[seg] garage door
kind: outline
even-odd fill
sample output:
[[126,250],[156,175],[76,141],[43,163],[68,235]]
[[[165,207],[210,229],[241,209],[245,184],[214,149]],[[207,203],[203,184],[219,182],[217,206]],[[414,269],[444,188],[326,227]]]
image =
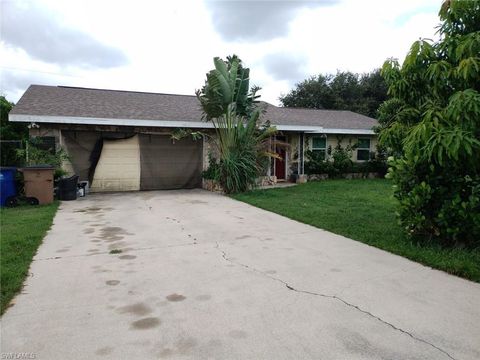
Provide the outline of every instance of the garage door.
[[74,170],[80,176],[80,180],[90,180],[92,191],[120,191],[143,190],[176,189],[201,187],[202,158],[203,144],[202,140],[195,141],[189,137],[179,140],[172,140],[170,136],[162,135],[137,134],[117,132],[101,132],[74,131],[70,132],[62,132],[67,150],[71,158],[71,162]]
[[140,186],[141,191],[142,190],[193,188],[201,186],[202,156],[202,141],[196,141],[189,137],[173,141],[170,136],[161,136],[157,135],[139,134],[140,144],[141,171]]
[[141,166],[140,157],[139,137],[136,135],[126,139],[111,140],[107,139],[103,139],[103,145],[100,157],[96,166],[91,187],[91,191],[132,191],[140,189]]

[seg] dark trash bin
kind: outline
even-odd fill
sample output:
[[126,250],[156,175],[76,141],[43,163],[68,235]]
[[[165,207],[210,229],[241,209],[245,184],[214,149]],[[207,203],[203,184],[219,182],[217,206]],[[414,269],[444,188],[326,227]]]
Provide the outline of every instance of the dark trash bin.
[[9,206],[14,206],[17,204],[16,193],[17,195],[15,183],[16,167],[0,167],[0,207]]
[[57,197],[60,200],[64,200],[68,201],[77,199],[77,187],[79,176],[75,175],[68,178],[63,178],[58,180],[58,184]]

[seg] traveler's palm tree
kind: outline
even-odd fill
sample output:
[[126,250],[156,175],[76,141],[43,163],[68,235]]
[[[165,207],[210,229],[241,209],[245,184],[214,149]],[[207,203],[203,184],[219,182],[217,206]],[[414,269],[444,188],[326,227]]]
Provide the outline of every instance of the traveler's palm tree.
[[235,55],[228,57],[226,62],[219,58],[214,58],[215,68],[208,73],[205,84],[202,89],[196,92],[206,120],[212,122],[216,131],[216,136],[212,138],[219,157],[219,182],[227,193],[240,192],[245,191],[255,185],[256,179],[268,163],[268,158],[277,156],[271,151],[272,145],[271,139],[277,130],[268,123],[260,124],[261,110],[258,105],[256,92],[260,89],[254,86],[250,90],[249,81],[249,69],[243,67],[239,58]]

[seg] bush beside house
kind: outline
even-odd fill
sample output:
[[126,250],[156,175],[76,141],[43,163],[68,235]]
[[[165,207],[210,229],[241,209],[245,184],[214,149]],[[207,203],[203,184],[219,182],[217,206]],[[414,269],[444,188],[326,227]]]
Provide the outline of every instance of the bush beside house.
[[443,3],[439,13],[441,21],[439,28],[440,41],[434,42],[425,38],[414,43],[401,66],[395,59],[385,62],[382,73],[388,83],[391,99],[382,105],[379,111],[380,131],[380,141],[395,153],[390,162],[389,176],[395,184],[395,196],[399,201],[400,221],[406,234],[425,242],[434,242],[448,246],[480,248],[480,38],[480,1],[469,1],[451,0]]

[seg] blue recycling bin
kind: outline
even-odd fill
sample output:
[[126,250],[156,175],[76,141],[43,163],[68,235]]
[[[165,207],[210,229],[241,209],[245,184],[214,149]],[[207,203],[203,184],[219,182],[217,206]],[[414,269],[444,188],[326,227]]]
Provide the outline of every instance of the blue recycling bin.
[[11,206],[16,204],[16,190],[15,181],[16,167],[0,167],[0,206],[2,207],[7,206]]

